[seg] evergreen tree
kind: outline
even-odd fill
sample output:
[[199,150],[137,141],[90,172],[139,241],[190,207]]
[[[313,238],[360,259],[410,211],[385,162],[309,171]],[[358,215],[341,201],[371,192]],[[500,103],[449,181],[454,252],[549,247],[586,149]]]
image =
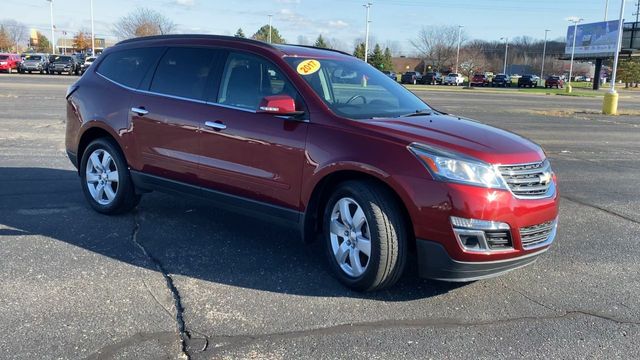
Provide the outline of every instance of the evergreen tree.
[[353,55],[358,58],[362,60],[364,60],[365,54],[365,45],[364,43],[360,43],[356,45]]
[[389,71],[394,71],[393,61],[391,52],[389,48],[387,47],[386,46],[384,53],[384,63],[383,61],[384,66],[384,70]]
[[51,50],[51,44],[47,37],[42,34],[41,32],[37,32],[37,44],[34,44],[33,48],[35,52],[40,52],[44,53],[52,51]]
[[324,48],[329,48],[329,47],[325,41],[321,34],[320,34],[316,40],[316,41],[314,44],[315,47]]
[[[269,25],[264,25],[252,36],[252,40],[253,39],[261,41],[268,42],[269,36]],[[271,35],[272,43],[277,44],[282,44],[286,42],[286,41],[279,33],[278,29],[272,26],[271,29]]]
[[239,38],[246,38],[246,37],[242,29],[243,28],[238,28],[237,32],[234,35],[234,37]]
[[385,61],[384,55],[381,48],[379,44],[376,44],[373,51],[372,55],[368,57],[368,62],[374,67],[380,70],[388,70],[385,67],[384,61]]

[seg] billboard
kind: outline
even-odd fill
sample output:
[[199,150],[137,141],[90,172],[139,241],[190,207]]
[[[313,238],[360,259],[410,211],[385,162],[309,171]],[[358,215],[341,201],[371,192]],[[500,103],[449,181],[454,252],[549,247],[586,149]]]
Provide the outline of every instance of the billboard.
[[[578,25],[575,49],[575,55],[578,57],[609,57],[614,55],[617,50],[616,45],[618,36],[619,20],[602,22]],[[573,25],[568,27],[565,51],[566,55],[571,55],[573,45],[575,28]]]

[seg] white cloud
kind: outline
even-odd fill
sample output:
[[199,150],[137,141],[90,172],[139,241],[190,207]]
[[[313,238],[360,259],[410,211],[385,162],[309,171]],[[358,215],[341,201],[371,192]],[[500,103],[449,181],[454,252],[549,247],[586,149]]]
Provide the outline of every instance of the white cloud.
[[340,29],[345,28],[349,26],[349,24],[344,21],[340,20],[332,20],[328,22],[328,26],[333,28]]
[[181,6],[190,7],[194,5],[195,4],[195,0],[175,0],[175,2],[176,4]]

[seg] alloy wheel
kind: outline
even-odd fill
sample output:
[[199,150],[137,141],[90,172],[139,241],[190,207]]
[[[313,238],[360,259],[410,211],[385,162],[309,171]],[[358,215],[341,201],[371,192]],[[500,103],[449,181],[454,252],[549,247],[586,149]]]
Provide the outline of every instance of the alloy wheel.
[[118,191],[119,179],[118,170],[114,158],[105,149],[96,149],[90,156],[87,162],[85,175],[86,181],[86,185],[93,199],[101,205],[110,205],[114,200]]
[[332,210],[330,220],[330,236],[331,248],[336,261],[341,269],[346,275],[356,278],[364,274],[369,264],[371,256],[371,234],[366,216],[362,207],[352,198],[344,197],[337,201]]

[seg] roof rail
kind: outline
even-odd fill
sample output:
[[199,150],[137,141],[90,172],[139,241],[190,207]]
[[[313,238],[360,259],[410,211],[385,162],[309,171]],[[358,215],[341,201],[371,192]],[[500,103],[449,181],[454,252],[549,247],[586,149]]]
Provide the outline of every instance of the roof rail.
[[318,47],[309,45],[289,44],[280,44],[283,45],[290,46],[307,48],[321,50],[330,51],[335,52],[353,57],[353,55],[343,51],[335,49]]
[[139,41],[153,40],[174,39],[200,39],[223,40],[229,40],[246,42],[251,44],[264,46],[276,49],[273,45],[262,41],[247,38],[243,38],[230,36],[219,35],[201,34],[169,34],[165,35],[158,35],[132,38],[123,40],[117,43],[116,45],[138,42]]

